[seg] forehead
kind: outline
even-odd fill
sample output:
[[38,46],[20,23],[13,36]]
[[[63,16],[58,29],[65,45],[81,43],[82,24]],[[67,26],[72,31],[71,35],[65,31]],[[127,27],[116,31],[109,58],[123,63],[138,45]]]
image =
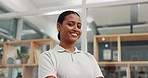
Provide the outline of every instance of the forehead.
[[81,22],[81,18],[76,14],[70,14],[66,16],[65,21],[71,20],[72,21],[77,21]]

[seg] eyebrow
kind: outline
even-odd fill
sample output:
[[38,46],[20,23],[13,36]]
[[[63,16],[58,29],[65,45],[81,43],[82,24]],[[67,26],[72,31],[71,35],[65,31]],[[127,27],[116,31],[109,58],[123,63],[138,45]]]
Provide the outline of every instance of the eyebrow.
[[[67,21],[70,22],[75,23],[75,21]],[[83,24],[80,22],[78,22],[78,24]]]

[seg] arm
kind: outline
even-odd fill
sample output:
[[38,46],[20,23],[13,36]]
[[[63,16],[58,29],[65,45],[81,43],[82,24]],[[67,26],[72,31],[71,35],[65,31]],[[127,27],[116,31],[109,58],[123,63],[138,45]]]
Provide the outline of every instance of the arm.
[[102,77],[95,77],[98,78],[104,78]]
[[104,77],[98,64],[95,58],[94,57],[93,55],[92,57],[92,62],[94,69],[94,73],[95,71],[94,75],[95,73],[96,78],[104,78]]
[[39,67],[38,77],[41,78],[57,78],[56,75],[57,75],[56,70],[55,64],[53,60],[54,60],[51,54],[44,52],[46,53],[42,53],[40,56]]
[[57,78],[54,76],[47,76],[49,77],[45,77],[48,78]]

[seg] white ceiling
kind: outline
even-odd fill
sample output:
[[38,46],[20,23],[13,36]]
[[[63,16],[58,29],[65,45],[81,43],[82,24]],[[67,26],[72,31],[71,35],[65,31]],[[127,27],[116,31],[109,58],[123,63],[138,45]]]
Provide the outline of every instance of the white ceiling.
[[97,25],[106,25],[115,24],[126,23],[130,23],[130,6],[120,6],[116,7],[111,7],[97,8],[88,9],[88,13],[93,17]]
[[[0,5],[5,7],[7,9],[13,12],[27,12],[27,11],[31,12],[52,7],[56,7],[74,5],[80,5],[82,2],[82,0],[45,0],[0,0]],[[131,22],[130,7],[130,6],[126,5],[128,6],[107,7],[96,8],[92,8],[88,9],[88,16],[92,17],[96,24],[96,26],[104,25],[121,24],[125,23],[129,23]],[[43,32],[48,34],[52,38],[57,40],[57,36],[54,35],[57,35],[56,26],[56,20],[58,15],[56,13],[55,15],[33,16],[25,16],[24,18],[31,22],[39,28]],[[126,25],[128,26],[121,27],[103,28],[96,29],[98,30],[100,34],[108,34],[125,33],[129,33],[130,31],[130,26]],[[146,4],[142,5],[140,5],[138,17],[138,21],[147,21],[148,23],[148,18],[147,13],[148,15],[148,8],[147,10],[148,5]],[[148,32],[147,27],[148,29],[148,25],[147,24],[145,25],[136,25],[134,32]],[[94,33],[92,31],[88,31],[88,41],[92,41]],[[102,1],[100,0],[86,0],[86,3],[94,3]],[[114,0],[102,0],[103,1],[112,1]],[[115,0],[114,1],[118,1],[119,0]]]
[[45,8],[53,7],[58,6],[62,6],[65,5],[63,6],[74,5],[80,5],[82,1],[80,0],[65,0],[67,1],[63,0],[31,0],[32,2],[38,9]]

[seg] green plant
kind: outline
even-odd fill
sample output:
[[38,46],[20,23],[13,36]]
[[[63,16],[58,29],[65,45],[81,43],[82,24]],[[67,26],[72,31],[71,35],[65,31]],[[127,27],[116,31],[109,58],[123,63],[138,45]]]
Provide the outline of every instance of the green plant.
[[17,49],[17,55],[19,59],[24,57],[29,58],[30,57],[29,54],[25,53],[26,52],[21,52],[21,51]]

